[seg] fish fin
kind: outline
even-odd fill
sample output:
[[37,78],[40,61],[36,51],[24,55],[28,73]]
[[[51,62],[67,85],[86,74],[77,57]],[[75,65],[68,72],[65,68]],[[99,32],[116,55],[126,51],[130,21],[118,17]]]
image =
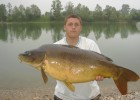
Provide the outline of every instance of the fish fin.
[[75,87],[71,84],[73,83],[65,82],[64,83],[70,90],[74,92],[75,91]]
[[112,62],[114,61],[110,58],[104,55],[94,51],[91,52],[95,52],[93,53],[100,55],[101,57],[108,61]]
[[116,80],[114,80],[115,83],[117,87],[121,93],[122,95],[126,95],[127,93],[127,81],[122,78],[124,77],[120,77]]
[[47,84],[48,79],[47,75],[45,73],[43,68],[41,66],[41,74],[45,84],[46,82]]
[[120,67],[120,70],[121,72],[118,78],[116,79],[114,79],[114,81],[117,87],[121,93],[123,95],[127,94],[127,82],[130,81],[137,81],[139,78],[139,76],[134,72],[128,69]]
[[104,55],[101,56],[105,57],[106,60],[113,62],[114,61],[110,58]]

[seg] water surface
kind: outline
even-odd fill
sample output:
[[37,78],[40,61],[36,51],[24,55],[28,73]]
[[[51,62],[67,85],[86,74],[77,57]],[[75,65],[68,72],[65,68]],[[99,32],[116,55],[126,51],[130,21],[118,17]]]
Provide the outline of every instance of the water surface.
[[[29,23],[23,23],[21,24],[0,24],[0,89],[18,88],[35,87],[41,86],[44,85],[41,75],[40,71],[39,71],[28,65],[20,62],[18,59],[18,54],[23,52],[27,50],[33,49],[45,44],[53,43],[64,37],[65,33],[63,30],[63,24],[61,23]],[[93,40],[98,44],[100,49],[102,53],[103,54],[111,58],[114,62],[115,63],[121,66],[125,67],[134,71],[138,74],[140,75],[140,31],[136,23],[130,23],[132,24],[124,23],[85,23],[81,35],[89,38]],[[113,84],[112,81],[108,81],[108,79],[101,82],[99,82],[99,84],[109,86]],[[55,81],[51,78],[49,78],[49,82],[47,84],[48,87],[54,87],[55,83]],[[129,84],[134,84],[134,86],[138,86],[140,82],[135,82],[137,83],[131,83]]]

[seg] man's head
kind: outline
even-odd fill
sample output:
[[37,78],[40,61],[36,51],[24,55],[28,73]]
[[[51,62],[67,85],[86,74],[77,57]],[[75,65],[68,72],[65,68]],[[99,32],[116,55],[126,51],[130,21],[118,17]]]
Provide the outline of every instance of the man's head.
[[76,15],[72,14],[72,15],[67,16],[64,21],[64,24],[65,26],[69,18],[74,18],[78,19],[81,25],[82,25],[82,21],[80,17]]
[[73,38],[78,38],[80,33],[82,30],[82,21],[80,17],[76,15],[70,15],[66,17],[64,23],[64,29],[66,33],[66,37]]

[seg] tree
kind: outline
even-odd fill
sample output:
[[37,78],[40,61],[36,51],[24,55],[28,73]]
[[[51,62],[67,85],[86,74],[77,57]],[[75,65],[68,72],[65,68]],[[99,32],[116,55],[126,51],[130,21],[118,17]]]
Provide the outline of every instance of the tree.
[[61,18],[61,10],[63,10],[61,3],[59,0],[53,0],[52,3],[51,8],[52,6],[51,10],[52,14],[52,19],[57,20]]
[[102,20],[102,15],[103,15],[102,11],[102,7],[101,7],[97,4],[95,8],[95,12],[94,10],[93,15],[94,20]]
[[7,19],[10,19],[10,21],[25,21],[25,15],[26,17],[25,12],[25,7],[22,5],[21,5],[18,7],[15,6],[12,11],[12,12],[9,17],[11,17]]
[[12,11],[12,16],[11,14],[12,19],[10,20],[15,21],[19,21],[20,16],[20,12],[17,6],[15,6]]
[[32,15],[30,7],[27,7],[25,11],[25,16],[26,14],[25,19],[27,21],[33,20],[32,19]]
[[109,21],[111,13],[111,6],[107,5],[105,9],[104,8],[103,13],[104,19]]
[[112,21],[118,21],[118,17],[119,17],[118,13],[115,7],[112,7],[111,11],[111,15],[109,20]]
[[80,16],[81,14],[82,5],[80,3],[75,7],[74,12],[74,13]]
[[30,8],[31,10],[31,14],[33,19],[36,19],[41,17],[41,12],[39,8],[35,5],[34,4],[30,6],[32,7]]
[[22,5],[20,5],[19,8],[19,16],[18,14],[19,18],[20,21],[25,21],[25,15],[26,17],[25,12],[25,7]]
[[0,7],[0,21],[6,21],[7,16],[7,12],[6,8],[4,4],[1,4]]
[[88,7],[83,5],[81,11],[81,18],[85,21],[90,21],[90,12]]
[[131,20],[137,20],[135,21],[140,20],[140,10],[137,10],[133,8],[132,10],[131,8],[130,15]]
[[65,9],[66,15],[73,14],[74,12],[74,6],[72,2],[70,1],[69,1],[66,6]]
[[125,15],[128,15],[130,10],[129,5],[127,4],[123,4],[122,6],[121,13]]
[[103,11],[103,16],[105,20],[110,21],[117,21],[118,19],[118,13],[114,7],[107,5],[105,9]]
[[90,21],[91,18],[89,17],[91,17],[90,14],[89,8],[84,5],[81,5],[80,3],[75,7],[74,12],[75,14],[79,15],[82,19],[84,21]]
[[120,19],[124,20],[128,20],[129,19],[129,15],[130,9],[128,4],[124,4],[123,3],[122,8],[120,11]]
[[35,20],[41,18],[41,12],[39,8],[35,5],[31,5],[31,7],[27,7],[25,10],[25,17],[26,21],[30,21]]
[[13,19],[11,18],[12,12],[12,7],[11,3],[9,3],[7,4],[8,12],[7,17],[7,21],[11,21]]

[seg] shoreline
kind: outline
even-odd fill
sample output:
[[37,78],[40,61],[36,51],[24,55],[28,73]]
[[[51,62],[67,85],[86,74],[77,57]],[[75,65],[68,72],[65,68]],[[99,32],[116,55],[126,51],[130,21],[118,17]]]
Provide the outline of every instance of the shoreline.
[[[18,99],[23,100],[53,100],[53,98],[54,88],[44,87],[37,87],[33,88],[25,88],[9,89],[0,89],[0,100],[20,100]],[[110,87],[108,88],[102,87],[100,88],[101,92],[101,99],[99,100],[140,100],[140,87],[132,88],[128,90],[128,94],[124,95],[121,95],[119,92],[117,88],[113,87],[112,88]]]

